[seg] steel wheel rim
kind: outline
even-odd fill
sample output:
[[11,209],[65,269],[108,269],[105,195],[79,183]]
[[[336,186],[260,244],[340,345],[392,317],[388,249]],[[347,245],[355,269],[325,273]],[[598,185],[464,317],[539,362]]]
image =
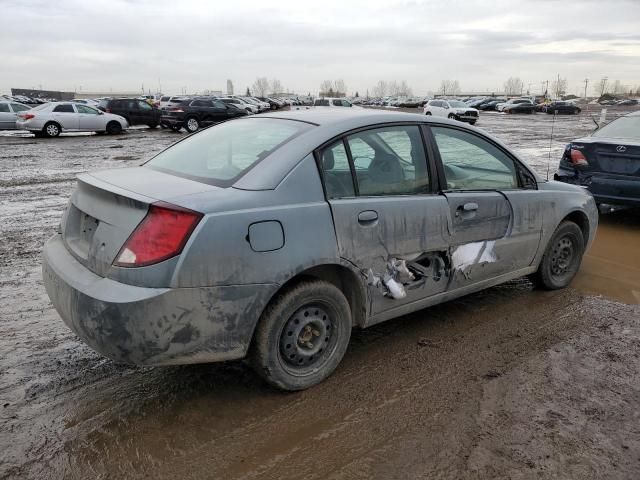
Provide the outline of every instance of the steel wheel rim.
[[57,127],[55,125],[51,124],[52,125],[48,125],[46,129],[48,134],[52,136],[53,136],[57,135],[59,131]]
[[280,334],[279,345],[279,357],[284,368],[294,375],[303,375],[311,373],[316,370],[327,361],[335,349],[338,335],[336,331],[335,314],[328,306],[317,303],[305,305],[297,310],[286,322]]
[[190,131],[194,131],[197,130],[198,126],[198,122],[196,120],[192,118],[187,121],[187,126]]
[[558,239],[553,248],[551,259],[551,273],[555,276],[563,276],[571,272],[571,269],[574,262],[575,252],[574,244],[568,236],[564,236]]

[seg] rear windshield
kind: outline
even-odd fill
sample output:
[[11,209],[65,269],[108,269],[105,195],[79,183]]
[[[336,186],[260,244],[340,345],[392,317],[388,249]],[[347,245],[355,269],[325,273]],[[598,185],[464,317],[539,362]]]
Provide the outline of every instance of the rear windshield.
[[634,139],[632,140],[640,141],[640,116],[625,116],[619,118],[596,131],[592,135],[592,137],[607,138]]
[[310,128],[311,124],[295,121],[265,118],[231,120],[209,128],[187,138],[162,152],[144,165],[149,167],[194,180],[219,186],[226,187],[231,185],[255,165],[286,143]]

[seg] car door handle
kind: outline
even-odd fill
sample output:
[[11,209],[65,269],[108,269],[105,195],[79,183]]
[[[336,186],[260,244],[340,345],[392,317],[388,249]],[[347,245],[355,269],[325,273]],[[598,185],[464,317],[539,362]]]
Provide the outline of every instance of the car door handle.
[[469,213],[476,212],[479,208],[477,203],[473,202],[469,202],[464,204],[457,207],[455,216],[457,217],[465,213]]
[[358,217],[358,222],[362,225],[372,225],[376,223],[378,219],[378,215],[376,211],[370,210],[359,212]]

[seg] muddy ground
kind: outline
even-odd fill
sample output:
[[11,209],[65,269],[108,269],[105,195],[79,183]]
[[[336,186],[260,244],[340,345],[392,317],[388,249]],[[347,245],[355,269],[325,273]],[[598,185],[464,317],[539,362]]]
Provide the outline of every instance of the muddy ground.
[[[620,210],[602,215],[597,240],[572,288],[554,292],[537,292],[523,279],[355,333],[349,351],[336,373],[321,385],[302,393],[282,394],[266,386],[241,363],[160,368],[136,368],[116,365],[77,341],[52,308],[42,286],[39,263],[42,244],[54,232],[78,172],[137,164],[184,135],[165,131],[136,129],[119,136],[71,135],[49,140],[13,133],[0,133],[0,462],[0,478],[113,478],[328,479],[481,478],[640,478],[640,305],[640,211]],[[485,114],[478,125],[501,138],[546,176],[552,116]],[[593,130],[588,111],[578,116],[558,117],[551,147],[551,172],[566,141]]]

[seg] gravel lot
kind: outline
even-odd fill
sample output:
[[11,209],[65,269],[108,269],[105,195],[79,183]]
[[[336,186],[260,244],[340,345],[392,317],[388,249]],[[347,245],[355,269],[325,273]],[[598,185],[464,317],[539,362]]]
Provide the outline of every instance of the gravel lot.
[[[640,478],[640,223],[639,211],[619,210],[602,215],[597,240],[572,288],[554,292],[534,291],[527,280],[517,281],[355,333],[343,364],[331,378],[309,391],[286,395],[270,389],[240,363],[159,368],[139,368],[116,365],[80,343],[52,309],[42,285],[39,261],[43,243],[55,230],[78,172],[136,165],[185,135],[143,128],[117,136],[65,135],[55,139],[38,139],[23,133],[0,132],[0,419],[0,478],[221,478],[390,479],[399,478]],[[501,138],[543,175],[547,175],[552,117],[544,114],[528,115],[484,114],[477,126]],[[566,142],[591,131],[596,108],[556,119],[550,157],[552,174]],[[622,113],[622,109],[610,109],[610,116]]]

